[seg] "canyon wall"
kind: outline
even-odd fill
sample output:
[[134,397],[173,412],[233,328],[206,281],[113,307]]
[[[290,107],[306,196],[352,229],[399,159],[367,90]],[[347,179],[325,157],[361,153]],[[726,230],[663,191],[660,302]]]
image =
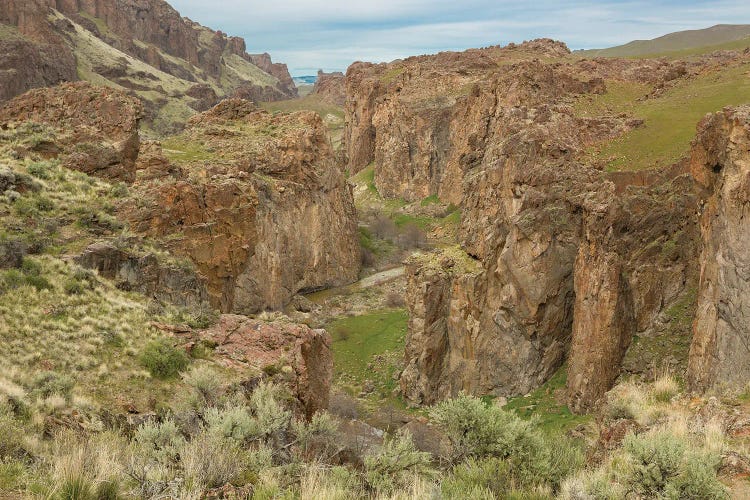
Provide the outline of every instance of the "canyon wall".
[[[401,387],[407,400],[425,405],[464,392],[504,396],[524,394],[542,384],[570,357],[568,397],[575,411],[585,411],[612,385],[633,337],[667,336],[676,320],[667,313],[679,301],[687,301],[695,285],[697,195],[685,164],[657,171],[631,174],[607,173],[585,161],[583,153],[589,145],[612,139],[643,123],[625,115],[584,116],[570,104],[580,95],[605,93],[608,82],[647,83],[658,88],[686,73],[682,63],[665,61],[583,60],[571,57],[565,45],[547,39],[518,45],[417,57],[385,64],[354,63],[347,72],[346,147],[350,172],[372,165],[376,187],[381,196],[416,201],[435,194],[444,202],[462,207],[459,248],[413,259],[407,267],[407,304],[411,315]],[[470,272],[454,262],[471,262]]]
[[[189,257],[207,280],[212,304],[223,311],[247,314],[269,309],[281,309],[298,292],[348,284],[356,279],[359,269],[359,248],[355,210],[350,186],[336,166],[325,126],[319,116],[313,112],[273,115],[258,109],[248,101],[228,99],[211,110],[193,118],[187,129],[177,140],[188,148],[203,148],[192,153],[195,158],[154,159],[142,165],[145,169],[136,184],[140,199],[123,205],[120,210],[135,231],[144,235],[161,238],[173,253]],[[159,165],[156,176],[150,170]]]
[[237,94],[258,101],[289,99],[298,95],[286,65],[273,62],[268,54],[247,54],[244,39],[212,30],[179,15],[177,11],[161,0],[0,0],[0,100],[9,99],[32,88],[54,85],[62,81],[85,80],[127,90],[147,103],[144,123],[161,133],[169,133],[178,129],[196,111],[205,111],[221,99]]
[[701,125],[691,156],[691,170],[697,182],[706,192],[700,222],[702,249],[700,257],[700,279],[697,310],[693,326],[694,332],[688,371],[688,383],[694,390],[721,389],[744,390],[750,378],[750,106],[735,109],[729,109],[708,117]]

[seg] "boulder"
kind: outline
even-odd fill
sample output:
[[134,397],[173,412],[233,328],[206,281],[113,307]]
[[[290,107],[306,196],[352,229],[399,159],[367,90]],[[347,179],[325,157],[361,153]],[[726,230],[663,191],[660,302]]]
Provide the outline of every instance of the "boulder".
[[292,323],[281,320],[268,322],[237,315],[225,315],[221,316],[218,323],[210,329],[194,332],[193,336],[194,340],[202,340],[216,346],[214,353],[219,362],[231,367],[240,368],[250,367],[268,372],[280,372],[289,388],[299,402],[306,416],[310,417],[317,411],[327,409],[333,374],[333,360],[331,348],[331,337],[324,329],[314,330],[305,325]]

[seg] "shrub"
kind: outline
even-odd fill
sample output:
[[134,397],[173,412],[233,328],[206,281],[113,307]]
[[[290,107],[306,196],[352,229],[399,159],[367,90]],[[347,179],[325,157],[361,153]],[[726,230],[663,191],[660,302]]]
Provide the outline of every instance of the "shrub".
[[730,498],[724,486],[716,477],[718,461],[714,455],[693,452],[688,454],[679,475],[666,487],[667,496],[674,499],[695,500],[721,500]]
[[27,166],[27,172],[31,175],[40,179],[44,179],[45,180],[50,179],[50,165],[46,162],[34,162]]
[[685,451],[685,443],[681,440],[666,432],[657,432],[644,435],[627,434],[623,443],[623,450],[627,453],[628,457],[624,473],[624,481],[632,491],[647,498],[656,498],[664,495],[668,482],[678,476]]
[[176,425],[172,420],[166,420],[161,423],[156,423],[148,422],[141,425],[134,434],[133,440],[143,458],[163,464],[168,464],[176,460],[184,444],[184,439]]
[[193,368],[183,376],[183,381],[192,388],[200,405],[211,406],[215,405],[221,388],[220,378],[216,371],[207,366],[200,366]]
[[75,384],[71,377],[51,371],[45,371],[37,374],[33,380],[29,388],[32,395],[44,399],[54,396],[62,396],[66,401],[70,401],[72,397],[72,391]]
[[191,441],[183,444],[180,454],[180,463],[184,471],[186,482],[203,487],[212,488],[220,487],[228,483],[236,484],[244,469],[246,459],[244,453],[236,443],[222,439],[218,436],[202,433]]
[[282,430],[288,427],[291,417],[291,412],[283,408],[279,401],[280,389],[276,386],[272,384],[263,382],[259,385],[252,394],[250,398],[251,406],[259,427],[262,437],[269,439],[274,437]]
[[[497,458],[507,461],[509,468],[509,472],[515,485],[523,487],[547,484],[555,486],[567,469],[556,456],[553,461],[553,454],[543,434],[536,428],[535,421],[526,421],[494,405],[487,404],[480,399],[465,395],[461,395],[457,398],[437,404],[431,411],[432,418],[446,433],[452,445],[452,457],[454,464],[465,458]],[[580,456],[572,450],[565,450],[563,460],[574,457],[580,463]]]
[[184,350],[174,347],[165,337],[151,342],[147,344],[140,356],[140,361],[153,377],[161,379],[167,379],[175,377],[182,371],[186,369],[189,363],[189,359]]
[[[481,492],[480,496],[491,498],[495,495],[502,495],[511,489],[511,485],[508,462],[493,457],[479,460],[471,458],[455,467],[451,475],[442,482],[442,492],[446,498],[460,498],[470,491]],[[473,494],[470,498],[476,498]]]
[[19,238],[0,237],[0,268],[19,268],[22,266],[23,260],[27,251],[27,245]]
[[25,454],[24,447],[24,431],[17,421],[9,415],[0,412],[0,462],[6,459],[20,458]]
[[415,476],[431,476],[435,473],[431,465],[431,454],[417,450],[409,433],[404,431],[399,431],[395,436],[387,438],[378,452],[365,457],[364,463],[365,467],[365,478],[370,488],[378,492],[389,493],[407,486]]
[[251,439],[259,437],[262,433],[257,421],[251,416],[247,408],[242,406],[234,406],[223,409],[210,408],[205,412],[204,419],[206,422],[208,432],[213,435],[242,444]]
[[331,416],[326,412],[317,412],[309,422],[302,420],[296,420],[292,422],[292,429],[297,439],[301,455],[305,458],[309,459],[313,457],[327,458],[336,448],[338,433],[338,426]]

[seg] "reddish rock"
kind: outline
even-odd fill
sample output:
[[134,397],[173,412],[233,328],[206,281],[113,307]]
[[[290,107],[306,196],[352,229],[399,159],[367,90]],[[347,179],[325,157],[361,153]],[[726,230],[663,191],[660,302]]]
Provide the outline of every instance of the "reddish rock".
[[317,411],[328,407],[330,389],[333,373],[333,359],[331,349],[331,336],[324,330],[313,330],[305,325],[289,323],[283,321],[267,322],[236,315],[222,315],[217,325],[207,330],[196,332],[195,338],[210,341],[216,345],[215,353],[221,362],[234,367],[245,367],[250,366],[260,370],[272,366],[284,373],[284,366],[291,367],[290,377],[287,383],[300,402],[308,418]]
[[312,112],[273,115],[258,109],[248,101],[229,99],[191,120],[183,139],[194,144],[201,144],[216,153],[205,152],[208,159],[188,160],[177,164],[182,174],[150,180],[146,177],[136,187],[138,202],[130,198],[118,210],[137,233],[156,238],[168,237],[165,243],[172,252],[192,259],[201,275],[207,278],[212,305],[222,311],[249,314],[268,309],[281,309],[300,291],[346,284],[356,280],[359,267],[359,249],[352,193],[343,175],[336,167],[325,126],[319,116]]
[[53,88],[32,90],[0,106],[0,124],[31,122],[48,125],[55,133],[54,148],[47,148],[47,152],[59,155],[66,167],[111,180],[131,182],[135,179],[135,165],[139,148],[138,122],[142,114],[142,106],[138,100],[114,89],[94,86],[85,82],[63,84]]

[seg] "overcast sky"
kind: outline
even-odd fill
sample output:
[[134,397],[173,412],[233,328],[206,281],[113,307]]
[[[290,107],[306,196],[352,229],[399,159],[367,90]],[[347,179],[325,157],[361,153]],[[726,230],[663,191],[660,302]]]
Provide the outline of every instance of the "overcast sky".
[[363,60],[377,62],[388,61],[413,55],[516,42],[541,37],[549,37],[565,41],[571,49],[608,47],[632,40],[653,38],[674,31],[702,28],[721,23],[750,24],[750,0],[695,1],[691,0],[610,0],[606,1],[502,0],[166,0],[184,15],[200,23],[246,39],[249,52],[269,52],[275,61],[285,62],[294,76],[314,74],[318,68],[343,71],[352,61]]

